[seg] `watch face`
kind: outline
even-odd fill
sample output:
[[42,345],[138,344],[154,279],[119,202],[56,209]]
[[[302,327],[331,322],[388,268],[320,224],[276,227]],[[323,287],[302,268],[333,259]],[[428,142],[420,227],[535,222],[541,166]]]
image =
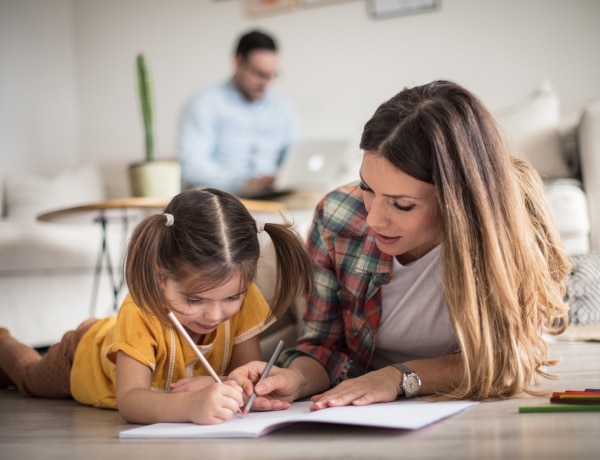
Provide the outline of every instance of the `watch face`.
[[403,389],[406,395],[413,395],[419,392],[420,387],[420,383],[418,377],[414,374],[405,374],[403,382]]

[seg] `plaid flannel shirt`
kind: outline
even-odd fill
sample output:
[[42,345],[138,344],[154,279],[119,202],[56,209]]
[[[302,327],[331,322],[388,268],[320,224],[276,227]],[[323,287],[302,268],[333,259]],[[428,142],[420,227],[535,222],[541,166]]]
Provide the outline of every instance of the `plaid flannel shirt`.
[[375,347],[375,337],[381,317],[382,305],[381,286],[390,282],[392,271],[392,256],[382,253],[377,246],[373,233],[366,224],[367,213],[364,205],[362,192],[356,182],[339,188],[326,195],[317,206],[307,242],[308,249],[315,262],[315,288],[304,309],[302,330],[296,348],[285,351],[278,363],[285,367],[294,359],[304,355],[313,357],[327,369],[332,386],[349,377],[361,375],[367,372]]

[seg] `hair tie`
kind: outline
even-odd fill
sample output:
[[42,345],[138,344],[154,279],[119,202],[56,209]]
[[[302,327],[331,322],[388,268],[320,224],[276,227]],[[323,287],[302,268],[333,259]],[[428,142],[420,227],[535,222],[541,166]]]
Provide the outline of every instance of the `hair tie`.
[[260,232],[264,231],[265,224],[266,223],[260,220],[256,219],[255,221],[257,232],[258,233],[262,233]]
[[166,221],[165,225],[169,227],[174,225],[174,217],[172,214],[168,213],[164,213],[162,214],[166,217]]

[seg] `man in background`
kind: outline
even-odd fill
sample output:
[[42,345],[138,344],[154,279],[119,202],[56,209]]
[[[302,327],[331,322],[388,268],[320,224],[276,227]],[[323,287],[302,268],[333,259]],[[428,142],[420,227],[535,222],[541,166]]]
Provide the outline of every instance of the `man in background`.
[[240,37],[235,51],[233,76],[226,82],[203,90],[194,95],[183,111],[178,132],[178,157],[182,169],[183,187],[213,186],[245,197],[267,192],[272,188],[275,174],[292,141],[298,137],[300,129],[298,117],[289,103],[269,89],[278,72],[278,50],[273,38],[261,31],[252,31]]

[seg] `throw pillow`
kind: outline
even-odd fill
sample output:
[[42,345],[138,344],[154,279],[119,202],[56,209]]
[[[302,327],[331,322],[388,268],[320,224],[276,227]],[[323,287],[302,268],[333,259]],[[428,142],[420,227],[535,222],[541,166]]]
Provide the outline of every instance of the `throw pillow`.
[[5,195],[4,191],[5,187],[5,182],[3,177],[0,177],[0,219],[2,219],[5,217],[6,213]]
[[570,113],[562,115],[561,125],[558,130],[562,153],[570,172],[569,177],[580,178],[581,176],[578,140],[578,133],[579,121],[581,117],[581,111],[571,111]]
[[567,279],[566,284],[567,288],[566,299],[570,305],[569,316],[570,324],[578,325],[591,324],[600,324],[600,251],[592,251],[588,253],[572,257],[572,270]]
[[581,187],[581,184],[577,179],[553,179],[544,181],[546,192],[546,199],[549,207],[562,240],[569,255],[575,255],[588,253],[590,249],[589,234],[590,236],[590,222],[588,208],[588,201],[586,195]]
[[547,80],[542,80],[531,94],[519,104],[497,113],[497,119],[507,138],[513,150],[513,154],[529,162],[545,178],[552,178],[569,177],[572,173],[562,152],[559,134],[560,122],[560,107],[559,98]]
[[45,212],[104,200],[105,196],[104,186],[101,173],[97,166],[85,165],[78,168],[64,171],[54,176],[46,176],[28,173],[11,175],[6,178],[5,185],[6,215],[12,219],[35,221],[38,214]]

